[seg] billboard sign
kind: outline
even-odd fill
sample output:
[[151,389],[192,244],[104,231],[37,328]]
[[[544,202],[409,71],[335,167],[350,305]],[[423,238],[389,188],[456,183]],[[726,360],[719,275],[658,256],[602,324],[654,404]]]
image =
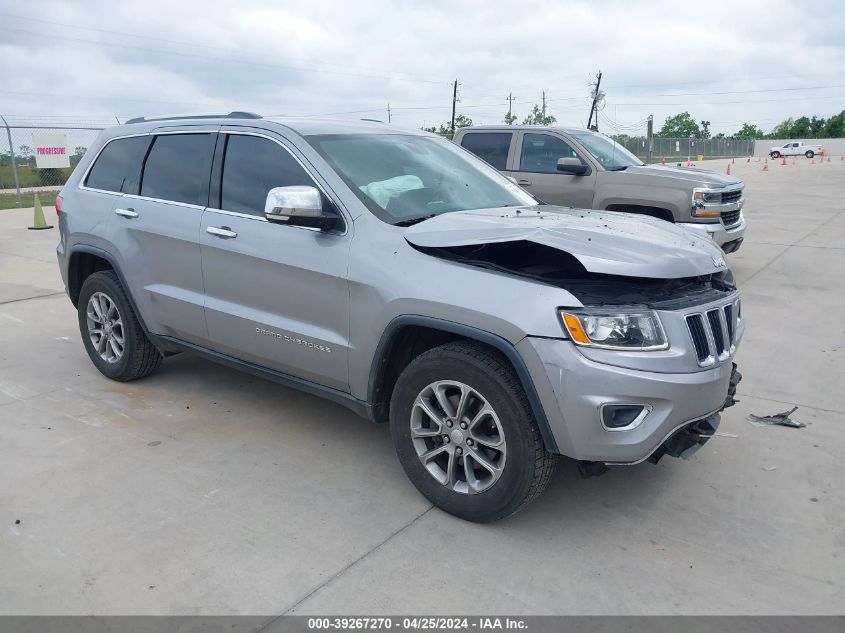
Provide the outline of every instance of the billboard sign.
[[55,133],[32,132],[34,154],[37,168],[62,168],[70,166],[69,156],[67,148],[67,134]]

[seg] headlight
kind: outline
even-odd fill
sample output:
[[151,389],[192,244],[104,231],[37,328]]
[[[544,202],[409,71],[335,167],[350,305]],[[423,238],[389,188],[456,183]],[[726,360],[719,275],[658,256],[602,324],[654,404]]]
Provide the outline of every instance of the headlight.
[[617,350],[640,351],[660,350],[668,348],[668,342],[658,315],[653,311],[624,312],[603,310],[589,310],[574,312],[560,310],[561,319],[571,339],[578,345]]
[[691,213],[692,217],[702,218],[709,217],[719,217],[721,212],[718,209],[706,208],[705,205],[721,204],[721,192],[717,191],[713,191],[705,188],[694,188],[693,193]]

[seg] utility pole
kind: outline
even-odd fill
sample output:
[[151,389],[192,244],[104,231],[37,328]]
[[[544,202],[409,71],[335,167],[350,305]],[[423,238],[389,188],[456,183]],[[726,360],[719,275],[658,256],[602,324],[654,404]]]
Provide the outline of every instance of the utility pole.
[[546,100],[545,91],[543,91],[542,94],[542,112],[543,122],[545,125],[546,115]]
[[650,165],[653,161],[653,115],[649,114],[647,121],[646,157],[647,157],[646,163]]
[[[592,96],[593,98],[588,120],[587,128],[598,132],[598,115],[596,110],[599,99],[604,96],[600,92],[600,84],[602,76],[601,70],[597,73],[597,78]],[[596,116],[596,123],[594,127],[591,126],[594,113]]]
[[6,128],[9,146],[9,152],[16,191],[16,202],[18,208],[22,206],[20,183],[16,166],[16,162],[12,138],[10,128],[8,123],[4,117],[0,115],[0,120],[2,120],[3,124]]
[[458,81],[459,80],[455,79],[453,87],[452,112],[451,122],[450,127],[453,138],[454,137],[455,129],[455,115],[456,109],[457,91]]
[[388,122],[391,123],[391,112],[390,105],[388,102],[387,106]]
[[512,105],[512,101],[513,97],[511,92],[507,98],[507,99],[509,103],[508,115],[507,119],[509,125],[513,125]]

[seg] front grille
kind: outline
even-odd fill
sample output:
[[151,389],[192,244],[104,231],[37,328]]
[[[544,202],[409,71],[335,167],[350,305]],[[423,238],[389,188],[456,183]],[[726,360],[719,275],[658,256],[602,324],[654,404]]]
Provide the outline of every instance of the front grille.
[[731,211],[725,211],[721,213],[721,217],[723,224],[727,227],[731,226],[739,222],[740,218],[741,211],[739,209]]
[[711,364],[717,360],[725,360],[734,350],[738,312],[734,304],[728,304],[718,308],[712,309],[703,314],[691,314],[686,317],[687,325],[699,364],[703,366]]
[[734,191],[726,192],[722,193],[721,198],[721,204],[727,204],[737,202],[742,196],[742,189]]

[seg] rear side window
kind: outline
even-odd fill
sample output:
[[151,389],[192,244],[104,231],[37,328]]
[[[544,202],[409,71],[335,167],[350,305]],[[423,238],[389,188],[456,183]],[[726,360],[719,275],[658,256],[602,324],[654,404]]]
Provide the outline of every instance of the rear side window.
[[228,134],[222,174],[221,191],[221,208],[228,211],[264,216],[264,209],[267,194],[271,188],[296,185],[315,186],[314,182],[296,160],[280,145],[266,138],[246,135]]
[[487,162],[498,170],[505,170],[507,167],[507,159],[512,136],[510,132],[496,133],[468,133],[461,139],[461,146],[468,150]]
[[85,183],[87,187],[108,191],[137,194],[138,190],[142,162],[150,141],[150,136],[139,136],[112,140],[101,151],[89,173]]
[[144,166],[140,192],[142,196],[164,200],[205,206],[207,204],[209,175],[213,151],[214,135],[206,133],[202,134],[187,134],[170,134],[156,136]]

